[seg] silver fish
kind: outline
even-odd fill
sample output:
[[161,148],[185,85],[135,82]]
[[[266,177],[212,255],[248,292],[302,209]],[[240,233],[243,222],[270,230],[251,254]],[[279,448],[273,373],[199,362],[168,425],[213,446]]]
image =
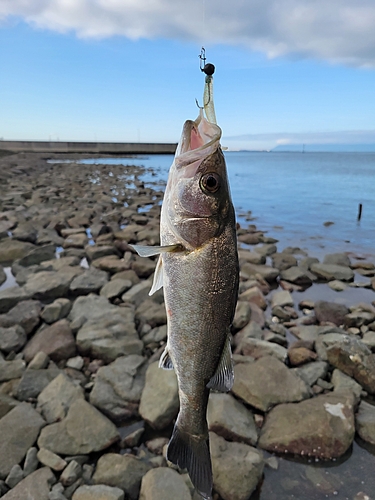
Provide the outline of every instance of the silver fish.
[[174,369],[178,378],[180,409],[168,447],[167,459],[182,468],[187,469],[193,484],[203,498],[210,499],[212,488],[212,469],[209,449],[206,413],[210,389],[226,392],[232,388],[234,378],[230,342],[230,326],[233,319],[238,294],[238,263],[234,209],[231,200],[225,161],[220,145],[221,129],[214,123],[208,121],[201,110],[196,121],[186,120],[170,171],[162,207],[160,229],[161,247],[133,246],[142,257],[160,254],[150,295],[163,285],[168,327],[168,341],[159,365],[166,369]]

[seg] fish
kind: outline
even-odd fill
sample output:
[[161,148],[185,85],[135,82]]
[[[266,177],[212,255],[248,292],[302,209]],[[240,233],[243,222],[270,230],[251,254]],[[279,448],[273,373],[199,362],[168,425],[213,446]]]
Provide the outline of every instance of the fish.
[[[160,359],[159,366],[165,369],[174,369],[178,380],[180,408],[167,449],[167,459],[181,468],[187,470],[195,488],[204,499],[211,499],[213,483],[207,419],[206,415],[210,390],[226,392],[232,388],[234,377],[230,340],[230,328],[233,320],[238,294],[239,270],[237,248],[235,210],[232,203],[225,159],[220,145],[221,127],[205,118],[202,107],[196,120],[187,120],[184,125],[173,163],[170,170],[161,210],[160,231],[160,247],[132,245],[140,256],[159,255],[150,295],[163,286],[168,332],[166,347]],[[212,117],[212,101],[210,105]]]

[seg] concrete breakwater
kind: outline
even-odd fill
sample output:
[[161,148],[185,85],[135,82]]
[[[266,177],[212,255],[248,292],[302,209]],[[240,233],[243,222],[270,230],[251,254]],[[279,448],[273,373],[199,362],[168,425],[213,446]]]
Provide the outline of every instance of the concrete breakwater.
[[117,154],[174,154],[178,143],[129,143],[107,142],[82,142],[48,141],[0,141],[0,149],[16,152],[32,152],[43,153],[47,152],[60,153],[84,153]]

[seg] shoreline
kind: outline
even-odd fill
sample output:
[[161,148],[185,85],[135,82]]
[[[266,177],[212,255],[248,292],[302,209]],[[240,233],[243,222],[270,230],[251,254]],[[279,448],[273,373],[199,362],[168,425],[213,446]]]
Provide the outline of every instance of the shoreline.
[[[130,165],[86,165],[46,163],[52,155],[20,154],[0,158],[0,402],[0,428],[5,452],[0,459],[0,480],[5,481],[4,498],[14,498],[28,480],[34,488],[43,474],[54,474],[55,487],[68,500],[87,488],[116,488],[133,499],[157,500],[163,498],[148,486],[158,474],[162,484],[169,480],[190,499],[199,500],[186,477],[167,467],[164,450],[179,406],[174,372],[159,370],[156,365],[166,343],[166,318],[162,293],[148,296],[156,261],[152,258],[139,258],[128,244],[158,244],[160,204],[164,193],[160,185],[144,182],[142,176],[147,169]],[[232,329],[232,347],[235,365],[235,385],[229,394],[212,393],[208,417],[214,473],[215,500],[227,500],[240,483],[249,498],[265,500],[286,500],[292,493],[298,498],[322,499],[338,490],[353,500],[362,491],[368,495],[375,490],[375,454],[354,445],[355,433],[367,442],[375,444],[375,432],[366,426],[366,418],[375,418],[375,262],[360,255],[326,252],[325,258],[317,259],[296,247],[279,249],[279,243],[271,232],[264,232],[249,220],[238,228],[240,271],[239,299]],[[16,429],[24,448],[17,459],[6,461],[14,448],[6,430],[13,420],[18,415]],[[23,433],[28,419],[35,421],[35,437],[29,443]],[[8,287],[1,269],[14,274],[18,286]],[[298,474],[286,465],[297,456],[301,464]],[[23,457],[35,454],[32,472]],[[344,473],[343,455],[350,464],[351,476]],[[353,445],[361,466],[348,456]],[[292,441],[285,441],[291,433],[290,422],[295,422]],[[82,155],[69,155],[72,160],[83,159]],[[50,480],[45,482],[45,491],[50,491]],[[281,471],[287,469],[288,477],[282,477]],[[74,426],[74,440],[68,425]],[[324,481],[317,474],[324,469]],[[343,409],[337,417],[334,408]],[[322,460],[331,460],[326,468]]]

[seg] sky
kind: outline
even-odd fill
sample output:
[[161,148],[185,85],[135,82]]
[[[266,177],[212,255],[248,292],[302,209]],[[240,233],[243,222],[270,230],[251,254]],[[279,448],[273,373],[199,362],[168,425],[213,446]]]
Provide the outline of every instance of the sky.
[[206,49],[207,62],[215,64],[214,87],[217,120],[223,131],[222,144],[230,149],[270,149],[278,145],[301,143],[375,144],[375,0],[173,0],[0,0],[0,140],[112,141],[117,142],[178,142],[185,119],[195,119],[199,112],[194,99],[202,102],[204,75],[199,68],[201,47]]

